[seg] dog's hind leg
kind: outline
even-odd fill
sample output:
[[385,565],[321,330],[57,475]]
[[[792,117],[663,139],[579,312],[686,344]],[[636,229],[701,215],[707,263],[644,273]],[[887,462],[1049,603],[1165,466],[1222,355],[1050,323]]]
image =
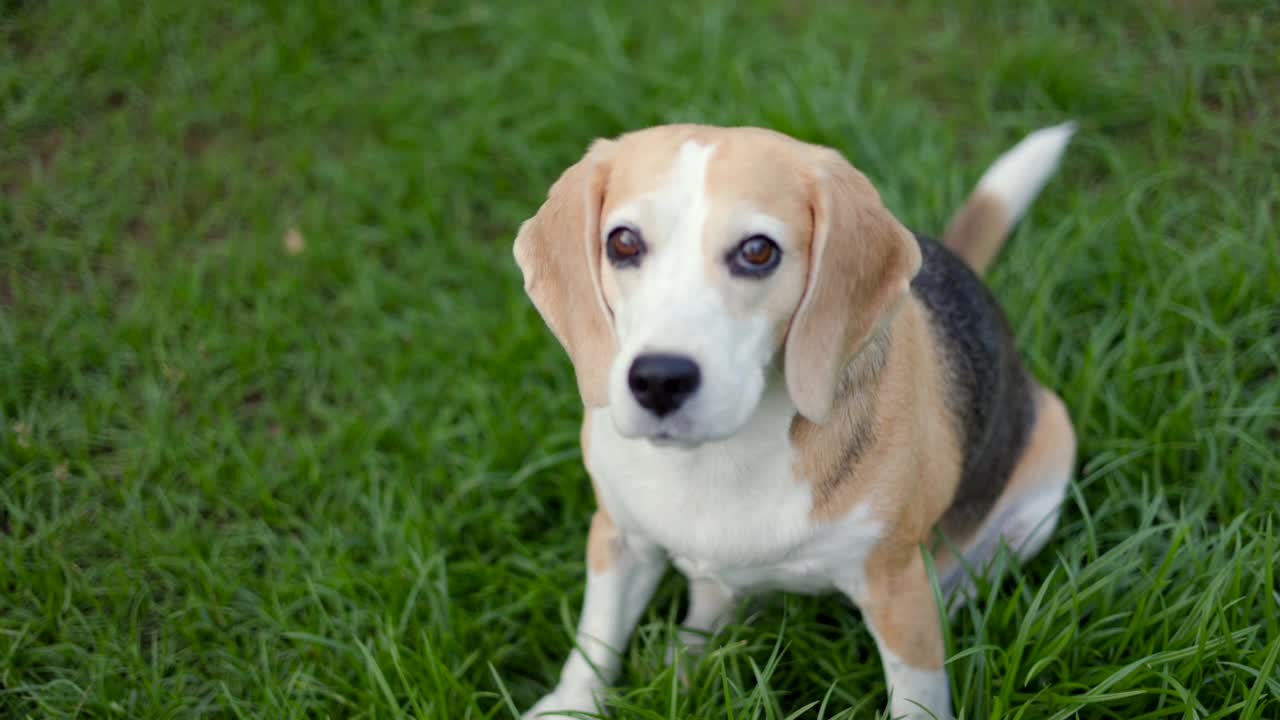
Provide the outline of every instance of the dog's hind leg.
[[946,595],[954,597],[953,612],[970,598],[973,588],[970,572],[990,572],[1002,542],[1022,561],[1028,560],[1043,548],[1055,528],[1075,460],[1076,438],[1065,406],[1059,397],[1047,389],[1038,388],[1036,419],[1026,447],[1014,468],[1006,489],[985,521],[963,545],[963,563],[946,549],[938,555],[938,575],[941,588]]

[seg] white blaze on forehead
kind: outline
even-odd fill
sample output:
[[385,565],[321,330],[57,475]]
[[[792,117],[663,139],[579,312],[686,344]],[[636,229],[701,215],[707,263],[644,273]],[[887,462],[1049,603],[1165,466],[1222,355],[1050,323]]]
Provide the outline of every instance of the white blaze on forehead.
[[640,230],[649,248],[634,292],[624,304],[618,317],[620,333],[624,336],[654,322],[663,322],[663,316],[689,304],[718,303],[719,299],[706,283],[702,250],[703,236],[710,210],[710,203],[706,190],[707,169],[715,147],[688,140],[679,148],[666,175],[655,189],[611,212],[605,230],[627,223]]
[[707,170],[711,156],[715,149],[715,145],[703,145],[690,139],[682,145],[673,164],[668,190],[679,207],[676,214],[678,224],[676,229],[680,241],[700,241],[708,213],[708,200],[706,190]]
[[697,239],[708,216],[709,205],[706,190],[707,168],[715,147],[688,140],[680,147],[668,171],[655,188],[619,206],[610,212],[602,229],[606,235],[612,228],[625,224],[640,228],[649,242],[655,241],[663,245],[680,240]]

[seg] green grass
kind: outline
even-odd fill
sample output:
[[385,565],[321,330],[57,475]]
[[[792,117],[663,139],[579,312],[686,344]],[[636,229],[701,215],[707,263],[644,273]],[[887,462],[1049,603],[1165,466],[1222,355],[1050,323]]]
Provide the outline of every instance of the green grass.
[[[554,682],[582,596],[584,537],[593,500],[575,448],[580,409],[567,361],[523,294],[509,248],[516,228],[592,138],[670,120],[763,125],[840,148],[878,184],[892,209],[914,228],[937,233],[989,161],[1029,129],[1075,117],[1082,127],[1065,163],[990,275],[1034,371],[1068,401],[1082,439],[1080,469],[1060,529],[1041,557],[990,585],[950,628],[956,710],[966,718],[1263,718],[1280,716],[1280,246],[1280,15],[1269,3],[1143,2],[777,3],[366,2],[338,10],[292,2],[1,2],[0,29],[0,717],[510,718]],[[886,701],[874,645],[855,612],[833,598],[772,597],[749,607],[683,686],[661,660],[682,603],[682,582],[668,577],[630,647],[614,703],[615,718],[874,718]],[[293,227],[306,239],[302,253],[288,253],[281,238]]]

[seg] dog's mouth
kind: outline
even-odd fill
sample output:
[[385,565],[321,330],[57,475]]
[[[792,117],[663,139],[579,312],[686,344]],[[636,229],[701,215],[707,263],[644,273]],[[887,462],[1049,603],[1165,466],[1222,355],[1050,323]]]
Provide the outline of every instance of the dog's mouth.
[[661,431],[645,438],[656,447],[689,450],[697,448],[702,444],[702,441],[679,437],[667,431]]
[[733,433],[715,434],[706,433],[705,429],[694,426],[686,419],[668,418],[635,432],[621,434],[635,441],[646,442],[657,448],[679,450],[692,450],[727,437]]
[[707,440],[694,430],[686,419],[669,416],[663,419],[647,418],[648,422],[641,422],[639,427],[616,426],[623,436],[637,442],[646,442],[657,448],[692,449],[700,445]]

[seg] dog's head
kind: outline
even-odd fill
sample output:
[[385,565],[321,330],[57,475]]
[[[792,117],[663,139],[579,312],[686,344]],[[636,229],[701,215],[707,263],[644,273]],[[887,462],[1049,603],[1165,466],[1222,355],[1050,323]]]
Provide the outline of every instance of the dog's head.
[[762,129],[681,125],[657,127],[598,142],[552,186],[546,204],[520,228],[514,249],[530,297],[573,361],[582,398],[587,407],[607,406],[621,435],[690,445],[730,436],[745,424],[755,410],[776,367],[783,369],[787,391],[798,412],[819,423],[828,413],[847,364],[897,308],[921,262],[915,238],[885,209],[872,185],[837,152]]

